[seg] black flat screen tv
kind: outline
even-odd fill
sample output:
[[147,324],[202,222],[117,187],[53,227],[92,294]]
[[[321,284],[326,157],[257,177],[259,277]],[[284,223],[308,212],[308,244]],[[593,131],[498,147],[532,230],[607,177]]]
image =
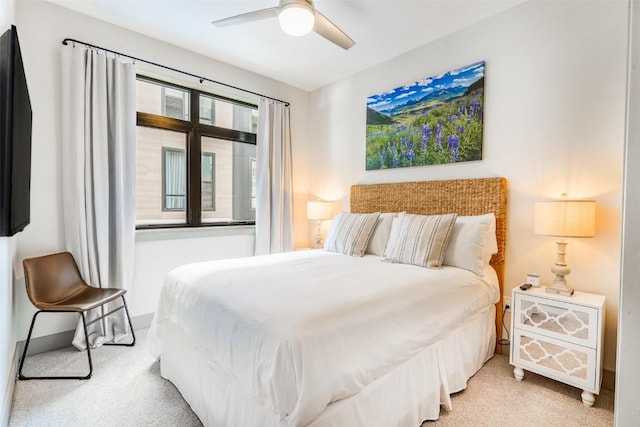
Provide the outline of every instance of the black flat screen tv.
[[32,111],[16,27],[12,26],[0,38],[0,236],[11,236],[23,230],[30,222],[30,188],[31,164]]

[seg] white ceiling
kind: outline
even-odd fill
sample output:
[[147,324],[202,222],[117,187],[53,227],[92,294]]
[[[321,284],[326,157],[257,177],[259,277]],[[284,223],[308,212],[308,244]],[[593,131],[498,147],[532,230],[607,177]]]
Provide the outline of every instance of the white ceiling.
[[[49,0],[53,3],[97,18],[251,71],[305,90],[311,91],[382,62],[524,2],[526,0],[314,0],[315,8],[336,24],[356,42],[355,46],[346,51],[314,33],[301,37],[291,37],[280,31],[277,18],[227,27],[215,27],[211,21],[255,10],[277,6],[277,0]],[[130,53],[122,46],[123,53]]]

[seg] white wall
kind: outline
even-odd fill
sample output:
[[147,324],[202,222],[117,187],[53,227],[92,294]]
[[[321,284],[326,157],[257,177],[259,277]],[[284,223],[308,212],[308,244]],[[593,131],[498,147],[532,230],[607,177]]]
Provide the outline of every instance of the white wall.
[[[0,389],[2,393],[0,397],[0,425],[7,425],[13,391],[15,371],[13,365],[13,360],[16,346],[14,321],[13,266],[16,252],[15,245],[16,237],[0,237]],[[0,2],[0,34],[4,33],[15,21],[15,0],[5,0]]]
[[[312,144],[311,149],[310,194],[330,200],[338,200],[344,209],[348,209],[348,191],[350,184],[494,176],[505,176],[508,180],[508,223],[505,277],[505,294],[524,280],[526,273],[540,273],[543,282],[549,283],[553,276],[550,269],[555,259],[555,239],[533,234],[533,207],[535,202],[559,197],[564,191],[572,198],[588,198],[597,200],[597,236],[592,239],[573,239],[568,247],[568,261],[572,269],[569,280],[577,290],[604,294],[607,298],[606,334],[604,367],[615,371],[616,329],[619,279],[621,198],[624,130],[627,9],[625,2],[589,2],[555,1],[551,2],[529,2],[312,93],[310,107]],[[477,162],[365,172],[365,108],[367,96],[480,60],[486,61],[483,160]]]
[[14,297],[13,288],[13,262],[15,258],[15,237],[0,237],[0,388],[2,392],[0,403],[0,425],[6,425],[9,413],[13,391],[15,370],[13,364],[14,355],[16,346],[14,322],[14,313],[13,302]]
[[640,407],[637,402],[637,398],[640,394],[640,378],[637,365],[640,354],[640,317],[638,307],[640,307],[640,289],[637,284],[640,273],[640,221],[640,170],[637,166],[640,161],[640,0],[634,0],[630,3],[632,7],[630,44],[627,125],[627,137],[625,155],[625,169],[623,234],[622,253],[619,326],[618,333],[618,347],[616,389],[615,420],[617,426],[626,426],[637,425],[640,418]]
[[[0,237],[0,390],[2,391],[0,403],[0,425],[6,425],[8,418],[11,401],[13,392],[15,368],[13,362],[16,345],[14,321],[15,311],[14,313],[13,270],[13,265],[16,255],[16,237]],[[0,31],[4,31],[6,28],[3,24]]]
[[[59,49],[64,38],[73,38],[162,64],[291,102],[291,114],[295,188],[294,199],[295,238],[297,246],[307,246],[307,224],[305,213],[308,190],[307,160],[308,110],[308,93],[244,70],[239,69],[101,21],[68,10],[40,0],[17,2],[16,16],[33,110],[32,214],[31,223],[20,236],[17,243],[17,259],[63,250],[64,243],[61,196],[61,175],[60,74]],[[128,300],[133,316],[147,314],[154,311],[162,280],[167,271],[177,264],[204,259],[251,255],[253,251],[253,232],[241,228],[223,231],[184,232],[185,239],[175,239],[175,233],[170,235],[160,232],[155,236],[137,238],[135,276]],[[25,339],[33,309],[26,298],[22,271],[16,281],[17,315],[16,320],[18,341]],[[74,324],[73,318],[59,315],[37,327],[34,336],[46,335],[70,329]],[[173,78],[185,78],[174,74]],[[156,68],[155,73],[164,73]]]

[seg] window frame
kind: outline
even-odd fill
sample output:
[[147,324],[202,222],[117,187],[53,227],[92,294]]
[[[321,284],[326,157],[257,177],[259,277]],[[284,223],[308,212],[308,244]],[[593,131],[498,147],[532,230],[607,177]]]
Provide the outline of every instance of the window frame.
[[[187,170],[186,185],[186,214],[184,223],[166,224],[144,224],[136,225],[136,229],[150,229],[200,227],[213,227],[243,225],[255,225],[255,220],[238,220],[230,221],[202,222],[201,189],[201,179],[202,167],[201,163],[202,149],[202,138],[207,137],[235,142],[257,145],[257,133],[242,131],[200,123],[199,101],[201,95],[247,107],[257,109],[258,105],[233,99],[185,86],[138,74],[136,79],[159,85],[172,87],[189,92],[190,104],[190,120],[184,120],[148,113],[137,111],[136,126],[155,128],[186,133],[186,166]],[[163,193],[164,197],[164,170],[163,172]]]

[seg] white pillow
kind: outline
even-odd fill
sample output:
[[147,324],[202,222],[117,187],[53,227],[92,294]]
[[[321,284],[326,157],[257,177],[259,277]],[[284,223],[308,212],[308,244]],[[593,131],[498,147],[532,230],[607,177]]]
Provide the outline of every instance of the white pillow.
[[391,231],[392,222],[398,215],[398,213],[381,213],[374,228],[373,233],[368,243],[365,253],[380,256],[386,256],[385,249],[386,249]]
[[443,264],[465,269],[471,271],[480,276],[484,274],[484,267],[489,264],[492,255],[498,252],[496,237],[496,224],[495,217],[493,213],[475,216],[458,216],[454,225],[450,240],[445,252]]
[[[398,227],[400,223],[400,219],[399,216],[395,216],[392,220],[389,239],[385,248],[384,255],[385,257],[389,257],[396,245],[398,240]],[[403,212],[398,215],[403,214],[405,213]]]
[[457,214],[433,215],[418,215],[402,213],[398,216],[399,223],[397,227],[397,241],[390,254],[385,260],[390,262],[416,265],[430,268],[439,268],[443,261],[444,255],[456,218]]
[[362,214],[338,213],[334,218],[326,240],[324,249],[328,251],[341,253],[346,255],[359,256],[363,255],[378,219],[380,213]]

